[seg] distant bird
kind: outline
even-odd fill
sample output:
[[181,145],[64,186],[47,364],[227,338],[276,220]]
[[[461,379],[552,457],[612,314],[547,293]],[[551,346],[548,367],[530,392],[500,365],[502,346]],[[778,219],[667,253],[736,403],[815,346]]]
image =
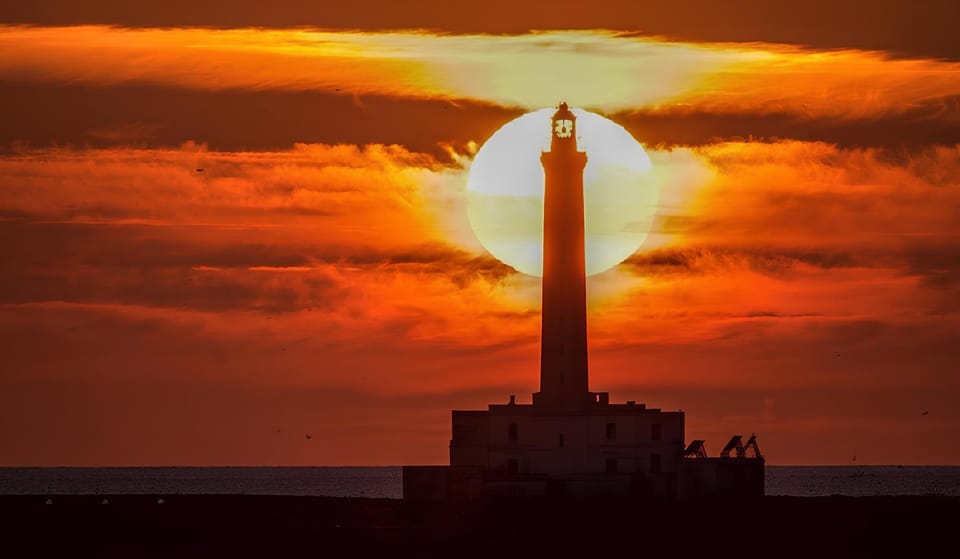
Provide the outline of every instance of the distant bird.
[[105,505],[109,504],[109,500],[105,498],[101,501],[102,506],[103,505]]
[[836,357],[840,357],[840,353],[836,353]]
[[309,433],[305,435],[306,439],[308,440],[312,439],[311,433],[310,435]]
[[929,414],[929,411],[925,410],[921,413],[921,416],[925,416]]
[[280,427],[279,429],[278,427],[276,430],[276,433],[280,433],[281,431]]
[[194,171],[197,173],[205,173],[205,169],[201,168],[198,168]]
[[335,88],[335,91],[340,92],[344,91],[340,88]]
[[47,498],[45,502],[46,505],[51,505],[53,504],[53,500],[51,498]]
[[287,348],[283,347],[285,348],[281,348],[281,351],[287,351]]
[[159,498],[157,501],[157,504],[160,505],[166,504],[163,498]]
[[855,454],[852,458],[852,461],[855,462],[856,460],[856,456]]

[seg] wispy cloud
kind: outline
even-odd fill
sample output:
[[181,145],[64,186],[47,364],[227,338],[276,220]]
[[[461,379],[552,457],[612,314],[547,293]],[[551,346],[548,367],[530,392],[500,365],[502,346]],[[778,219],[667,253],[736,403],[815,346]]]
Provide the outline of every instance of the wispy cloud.
[[530,108],[555,105],[558,92],[576,104],[611,111],[635,108],[693,107],[718,112],[784,112],[797,115],[851,118],[906,111],[915,106],[960,95],[958,64],[931,60],[890,59],[882,53],[865,51],[818,51],[773,44],[722,44],[669,42],[606,31],[539,32],[522,35],[440,35],[423,32],[335,32],[312,30],[123,29],[98,26],[58,28],[6,26],[0,29],[0,78],[19,80],[49,80],[102,86],[142,82],[205,90],[242,89],[321,90],[352,97],[370,94],[452,99],[478,99],[510,106]]

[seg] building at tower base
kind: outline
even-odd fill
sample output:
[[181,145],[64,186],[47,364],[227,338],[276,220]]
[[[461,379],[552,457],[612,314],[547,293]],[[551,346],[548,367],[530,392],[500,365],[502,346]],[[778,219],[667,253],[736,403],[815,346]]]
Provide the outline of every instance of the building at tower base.
[[758,448],[755,437],[751,437],[752,456],[739,444],[740,436],[734,436],[728,446],[737,441],[737,455],[706,456],[702,440],[684,447],[684,412],[652,409],[638,403],[610,404],[606,393],[595,393],[595,404],[575,413],[559,413],[530,404],[509,403],[489,405],[487,410],[453,411],[449,466],[404,466],[403,471],[403,494],[405,499],[448,499],[465,500],[509,497],[632,498],[640,500],[674,498],[745,498],[762,496],[764,492],[764,459]]
[[559,494],[578,496],[631,494],[666,497],[675,496],[680,462],[684,446],[684,412],[652,409],[634,402],[611,404],[606,393],[593,393],[593,402],[576,411],[560,411],[536,404],[520,404],[490,405],[486,411],[452,411],[451,468],[472,468],[483,473],[485,494],[517,496]]

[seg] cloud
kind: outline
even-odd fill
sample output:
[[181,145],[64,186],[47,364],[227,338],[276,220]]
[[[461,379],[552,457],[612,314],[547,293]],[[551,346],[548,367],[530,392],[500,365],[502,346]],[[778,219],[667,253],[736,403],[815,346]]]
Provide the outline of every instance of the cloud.
[[777,143],[732,142],[695,150],[715,173],[712,180],[690,198],[687,213],[672,221],[665,216],[664,227],[692,238],[742,245],[763,228],[766,243],[791,242],[808,246],[887,247],[904,242],[922,242],[923,238],[951,242],[956,229],[952,211],[958,195],[953,182],[960,172],[960,151],[957,146],[931,147],[914,153],[876,149],[841,149],[826,143],[784,141]]
[[[26,152],[0,160],[5,182],[0,192],[0,205],[8,217],[0,222],[0,239],[10,248],[1,259],[3,313],[13,318],[10,328],[33,340],[19,345],[27,350],[44,338],[61,339],[65,330],[47,326],[49,315],[72,314],[91,332],[104,314],[119,320],[159,325],[165,336],[198,336],[213,344],[273,340],[267,353],[281,352],[282,339],[307,340],[303,348],[340,355],[350,368],[322,376],[322,385],[351,384],[351,370],[371,368],[372,351],[410,355],[420,350],[457,359],[475,350],[507,351],[517,343],[530,344],[530,334],[515,334],[536,324],[526,301],[498,301],[498,292],[515,281],[515,272],[487,255],[453,243],[459,233],[445,226],[462,169],[442,166],[429,156],[389,146],[299,146],[287,152],[215,153],[191,144],[178,150],[50,150]],[[29,350],[9,370],[13,377],[58,374],[52,361],[34,364]],[[130,341],[123,326],[101,335],[126,343]],[[201,358],[199,363],[172,365],[200,371],[209,365]],[[108,366],[109,374],[119,373],[122,359]],[[265,326],[278,324],[278,334],[264,335]],[[430,370],[440,387],[444,373]],[[151,342],[143,354],[160,350]],[[65,347],[64,356],[79,348]]]
[[406,219],[409,233],[417,237],[426,217],[419,209],[420,188],[454,176],[457,170],[443,167],[429,155],[418,154],[396,146],[300,145],[284,152],[260,152],[216,153],[191,142],[179,149],[163,150],[126,149],[91,151],[65,149],[27,152],[0,159],[0,171],[6,179],[0,198],[4,210],[55,219],[117,220],[124,218],[161,224],[171,222],[194,225],[237,225],[269,228],[274,226],[273,214],[285,215],[286,225],[306,222],[354,230],[356,240],[375,233],[360,226],[364,222],[373,230],[386,222]]
[[372,94],[413,98],[470,99],[529,109],[555,105],[559,92],[576,105],[611,111],[679,106],[722,113],[783,113],[805,117],[860,118],[900,113],[922,103],[960,96],[960,80],[955,63],[933,60],[899,60],[877,52],[849,50],[819,51],[774,44],[705,44],[670,42],[608,31],[555,31],[513,35],[446,35],[423,32],[335,32],[319,30],[209,29],[192,28],[126,29],[98,26],[59,28],[6,26],[0,29],[0,77],[13,81],[71,83],[99,86],[145,83],[200,90],[317,90],[352,98]]
[[[1,384],[5,458],[12,463],[333,463],[441,461],[450,407],[475,408],[516,393],[523,401],[537,386],[540,284],[496,262],[471,241],[461,202],[468,156],[452,151],[452,163],[395,146],[302,145],[276,152],[215,152],[190,143],[179,149],[25,150],[0,158],[0,243],[7,248],[0,258],[0,346],[6,359]],[[960,341],[956,215],[960,154],[956,146],[909,150],[845,149],[822,142],[738,142],[651,152],[667,187],[654,241],[618,269],[590,278],[591,388],[689,413],[689,434],[720,444],[734,431],[757,430],[774,461],[845,461],[847,442],[863,428],[861,414],[876,420],[872,425],[901,425],[926,461],[954,461],[938,441],[959,425],[947,404],[960,388],[950,373]],[[310,426],[327,444],[319,456],[271,438],[279,422],[285,430]],[[934,428],[899,422],[898,395],[905,406],[934,408],[943,417]],[[345,444],[371,429],[383,434],[383,444]],[[132,432],[149,433],[150,444],[130,443]],[[820,441],[817,452],[793,450],[814,440]],[[235,451],[237,440],[257,441]],[[896,455],[877,451],[877,461]]]
[[[646,300],[661,289],[672,298],[657,304],[676,312],[727,312],[774,312],[786,315],[871,316],[890,321],[896,316],[931,316],[957,312],[956,256],[960,237],[955,212],[960,200],[954,177],[960,176],[960,151],[955,147],[934,147],[910,153],[877,149],[842,149],[823,143],[784,142],[776,143],[729,143],[688,150],[674,150],[674,154],[695,154],[712,172],[692,175],[695,181],[665,192],[667,202],[655,227],[654,241],[629,259],[623,270],[642,278]],[[682,158],[674,157],[674,164],[686,164]]]
[[0,115],[6,125],[0,129],[0,152],[10,151],[9,146],[101,148],[112,147],[178,147],[188,141],[202,142],[213,151],[286,151],[296,144],[399,144],[416,153],[428,153],[442,160],[447,154],[441,142],[462,147],[469,141],[483,141],[503,123],[519,115],[519,111],[461,99],[455,104],[443,100],[365,95],[361,107],[354,103],[353,98],[326,91],[234,90],[218,91],[193,90],[157,85],[130,85],[99,87],[75,84],[0,82],[0,87]]
[[676,146],[745,141],[776,141],[786,139],[805,141],[821,141],[843,147],[870,147],[911,148],[933,144],[953,145],[959,143],[960,97],[953,96],[919,100],[902,110],[853,118],[838,118],[834,115],[824,114],[803,115],[784,110],[780,112],[766,110],[751,112],[751,107],[745,106],[738,111],[706,106],[679,106],[619,112],[611,116],[644,144],[654,146]]
[[770,42],[806,45],[821,49],[853,48],[890,51],[904,56],[960,59],[952,23],[958,19],[960,8],[950,0],[931,0],[920,7],[902,0],[880,0],[872,3],[868,12],[858,2],[838,2],[834,0],[810,0],[785,10],[764,0],[738,0],[722,4],[698,0],[647,1],[639,10],[631,0],[597,0],[587,9],[574,3],[558,3],[548,10],[535,3],[520,3],[510,0],[493,0],[480,4],[452,4],[443,0],[412,0],[401,5],[377,0],[358,0],[333,9],[301,0],[275,0],[268,5],[244,4],[242,9],[229,0],[144,0],[133,6],[109,0],[88,0],[81,5],[69,0],[39,0],[5,6],[4,21],[37,25],[66,25],[105,23],[126,27],[311,27],[348,30],[383,30],[430,29],[443,33],[524,33],[532,29],[613,29],[701,42]]
[[[374,282],[393,281],[400,292],[412,291],[419,277],[462,289],[514,282],[512,271],[483,252],[470,232],[463,213],[463,169],[398,147],[300,146],[288,152],[216,153],[192,144],[178,150],[43,150],[0,159],[0,171],[8,178],[0,196],[6,219],[0,226],[6,247],[7,304],[51,300],[214,310],[245,309],[284,313],[323,307],[352,296],[339,292],[366,275]],[[952,178],[960,175],[960,152],[957,147],[936,147],[910,153],[873,149],[842,149],[823,143],[783,142],[775,143],[727,143],[693,149],[651,152],[654,164],[664,174],[661,215],[651,241],[619,270],[593,283],[593,305],[603,307],[640,288],[645,299],[680,292],[685,304],[672,295],[653,305],[683,317],[693,312],[752,318],[930,314],[955,311],[956,239],[960,237],[953,210],[960,201]],[[537,303],[536,290],[523,287],[514,301],[525,309]],[[874,296],[863,298],[857,290],[871,284]]]
[[[506,122],[521,115],[524,110],[459,99],[456,104],[440,99],[400,98],[381,95],[365,96],[362,107],[354,104],[352,98],[322,91],[239,90],[217,91],[192,90],[158,85],[130,85],[97,87],[75,84],[0,82],[0,87],[0,113],[6,125],[0,129],[0,152],[11,152],[10,146],[141,147],[177,147],[190,140],[201,141],[213,151],[283,151],[298,143],[398,144],[414,152],[430,154],[441,161],[450,162],[444,144],[466,153],[468,142],[482,143]],[[681,107],[619,111],[609,115],[646,146],[701,145],[724,141],[793,139],[834,143],[842,147],[952,145],[960,142],[956,99],[934,98],[898,113],[855,119],[842,119],[781,113],[722,112]]]
[[457,195],[460,168],[442,166],[430,156],[391,146],[300,145],[286,152],[214,153],[192,143],[178,150],[51,150],[28,152],[0,159],[0,171],[7,179],[0,193],[0,206],[8,217],[0,223],[0,239],[11,248],[0,261],[6,277],[2,303],[17,304],[49,301],[189,309],[212,312],[247,310],[269,313],[342,309],[345,301],[362,296],[365,282],[388,282],[399,290],[414,290],[417,277],[451,286],[445,289],[505,281],[515,272],[467,243],[461,247],[449,243],[469,230],[443,227],[456,207],[448,202]]

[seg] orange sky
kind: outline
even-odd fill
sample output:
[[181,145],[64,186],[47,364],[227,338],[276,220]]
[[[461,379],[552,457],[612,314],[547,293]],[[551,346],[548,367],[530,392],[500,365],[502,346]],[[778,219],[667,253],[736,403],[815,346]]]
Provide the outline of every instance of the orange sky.
[[465,217],[465,181],[475,148],[502,124],[563,94],[574,104],[607,114],[645,143],[654,166],[668,175],[652,237],[628,262],[590,279],[591,387],[624,399],[687,412],[687,438],[704,438],[714,454],[732,433],[756,432],[771,464],[878,464],[959,464],[960,451],[946,443],[960,436],[960,282],[960,59],[911,31],[892,44],[872,32],[800,38],[771,23],[713,33],[677,33],[663,15],[650,28],[567,25],[551,16],[518,29],[396,20],[361,25],[310,20],[257,22],[178,19],[175,1],[151,23],[128,11],[106,18],[96,1],[87,15],[50,11],[14,10],[0,30],[0,332],[0,465],[337,464],[445,463],[451,408],[478,408],[516,394],[525,402],[538,385],[539,280],[518,273],[483,251]]

